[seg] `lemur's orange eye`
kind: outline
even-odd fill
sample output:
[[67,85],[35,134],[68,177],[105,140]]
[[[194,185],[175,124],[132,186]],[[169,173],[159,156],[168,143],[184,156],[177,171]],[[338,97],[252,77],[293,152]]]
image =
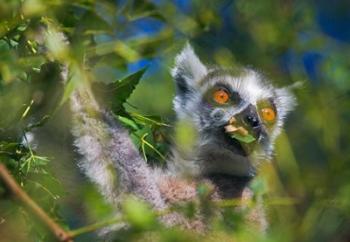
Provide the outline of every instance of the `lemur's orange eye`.
[[261,109],[262,118],[266,121],[269,122],[274,122],[276,118],[276,115],[275,111],[271,108],[265,108]]
[[214,101],[218,103],[219,104],[226,104],[229,100],[230,97],[228,92],[227,91],[223,89],[218,89],[220,90],[216,90],[213,94],[213,97]]

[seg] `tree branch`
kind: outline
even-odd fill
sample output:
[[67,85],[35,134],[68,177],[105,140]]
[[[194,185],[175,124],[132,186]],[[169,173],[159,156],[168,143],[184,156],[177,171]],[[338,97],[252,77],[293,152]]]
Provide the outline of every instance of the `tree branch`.
[[24,204],[41,220],[56,237],[59,241],[66,242],[73,242],[72,238],[69,233],[68,233],[63,229],[51,218],[45,212],[36,202],[32,200],[26,192],[20,187],[7,169],[4,164],[0,163],[0,177],[8,188],[18,200]]

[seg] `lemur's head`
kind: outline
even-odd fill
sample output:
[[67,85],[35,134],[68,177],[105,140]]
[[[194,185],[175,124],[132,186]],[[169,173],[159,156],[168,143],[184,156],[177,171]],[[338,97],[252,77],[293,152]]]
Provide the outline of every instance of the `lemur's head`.
[[283,125],[285,117],[295,107],[295,98],[287,88],[277,88],[273,86],[259,73],[250,69],[235,69],[209,68],[202,64],[188,43],[181,53],[177,55],[172,73],[176,86],[176,95],[174,99],[174,108],[179,120],[186,119],[194,123],[198,133],[197,150],[195,164],[201,173],[222,173],[240,175],[254,175],[257,162],[262,159],[269,159],[273,151],[273,144]]

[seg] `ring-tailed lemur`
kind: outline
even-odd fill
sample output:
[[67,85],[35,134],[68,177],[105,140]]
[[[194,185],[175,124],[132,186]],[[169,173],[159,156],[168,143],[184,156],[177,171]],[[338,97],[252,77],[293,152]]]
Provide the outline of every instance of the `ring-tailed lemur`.
[[[112,116],[108,110],[104,110],[95,100],[91,90],[85,86],[74,91],[70,101],[74,120],[73,131],[75,138],[75,145],[83,158],[79,164],[88,177],[98,185],[103,195],[111,202],[117,203],[119,194],[132,193],[151,204],[156,209],[163,209],[176,202],[190,200],[196,198],[196,185],[204,181],[214,187],[215,193],[212,199],[231,198],[241,198],[249,182],[255,175],[257,165],[261,159],[267,159],[271,156],[273,149],[273,144],[283,125],[287,113],[291,111],[295,104],[295,99],[288,88],[275,88],[259,73],[250,69],[227,70],[219,67],[209,68],[202,64],[188,43],[175,60],[175,67],[171,70],[176,86],[176,95],[174,99],[174,106],[179,122],[184,120],[192,125],[196,131],[196,141],[189,152],[182,152],[174,151],[166,170],[154,169],[148,166],[134,146],[126,130]],[[168,224],[179,223],[179,216],[169,216],[163,220]],[[192,226],[188,222],[187,227]]]

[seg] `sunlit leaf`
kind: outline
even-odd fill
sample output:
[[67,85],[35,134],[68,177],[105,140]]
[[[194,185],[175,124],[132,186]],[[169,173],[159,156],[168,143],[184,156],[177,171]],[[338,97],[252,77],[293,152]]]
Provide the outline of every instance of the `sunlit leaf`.
[[41,14],[42,13],[46,10],[46,5],[40,0],[25,0],[23,6],[23,14],[28,16]]
[[156,218],[154,214],[147,204],[146,204],[140,200],[135,198],[136,197],[128,197],[123,203],[122,208],[126,219],[130,224],[132,226],[136,228],[137,229],[142,229],[140,230],[148,229],[152,227],[156,224]]

